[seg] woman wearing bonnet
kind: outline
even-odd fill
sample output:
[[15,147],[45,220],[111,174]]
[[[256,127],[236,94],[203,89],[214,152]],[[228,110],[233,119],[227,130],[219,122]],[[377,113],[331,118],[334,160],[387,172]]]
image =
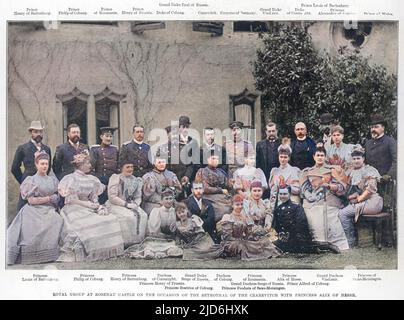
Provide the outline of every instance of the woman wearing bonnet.
[[62,253],[58,260],[63,262],[80,261],[91,261],[102,260],[118,256],[123,254],[124,246],[121,228],[118,220],[115,216],[110,214],[106,208],[98,203],[98,196],[103,192],[105,187],[98,178],[89,174],[91,170],[90,158],[88,152],[84,152],[75,156],[73,162],[75,169],[73,173],[65,176],[60,182],[58,189],[61,196],[65,197],[65,205],[60,212],[64,220],[64,226],[62,234]]
[[123,159],[121,162],[121,174],[113,174],[110,178],[108,186],[108,201],[106,202],[106,206],[109,212],[117,218],[120,224],[125,247],[141,242],[145,238],[147,225],[147,221],[148,217],[146,213],[140,206],[142,199],[142,189],[143,183],[142,178],[133,176],[134,165],[131,159]]
[[58,181],[55,176],[48,176],[47,173],[49,166],[50,156],[44,151],[39,151],[35,153],[35,164],[37,171],[35,175],[27,177],[21,185],[20,189],[22,198],[28,201],[20,210],[7,230],[8,264],[16,264],[14,263],[28,264],[50,262],[55,261],[59,255],[59,245],[58,245],[63,224],[63,220],[59,215],[56,210],[59,199],[57,191],[58,185]]

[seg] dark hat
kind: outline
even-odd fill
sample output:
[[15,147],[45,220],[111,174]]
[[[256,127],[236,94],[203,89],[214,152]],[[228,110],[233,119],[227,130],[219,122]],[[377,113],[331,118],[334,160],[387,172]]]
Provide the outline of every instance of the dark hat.
[[119,168],[122,168],[124,165],[131,164],[133,165],[134,163],[134,161],[130,158],[127,156],[122,157],[119,161]]
[[115,127],[100,127],[100,133],[102,134],[109,133],[113,134],[116,129],[117,131],[117,128]]
[[238,128],[242,129],[244,127],[244,123],[240,121],[234,121],[230,123],[229,126],[231,129]]
[[370,125],[374,125],[381,124],[385,126],[386,126],[386,122],[383,116],[379,114],[373,114],[375,115],[371,115],[370,120]]
[[320,118],[319,121],[321,125],[326,125],[331,124],[334,120],[334,116],[330,113],[325,113],[321,115],[320,114]]
[[179,126],[183,125],[184,126],[190,126],[191,124],[190,118],[187,116],[180,116],[179,119]]

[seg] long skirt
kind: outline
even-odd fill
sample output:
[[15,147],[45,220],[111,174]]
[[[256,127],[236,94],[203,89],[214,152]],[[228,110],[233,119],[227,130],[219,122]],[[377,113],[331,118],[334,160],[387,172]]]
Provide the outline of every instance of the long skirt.
[[214,244],[212,239],[208,233],[203,233],[205,234],[200,234],[190,243],[184,246],[183,247],[183,260],[212,260],[218,258],[223,255],[223,247],[219,244]]
[[162,236],[147,236],[141,243],[133,245],[125,251],[125,255],[135,259],[159,259],[173,257],[181,257],[183,254],[183,250],[177,246],[175,241],[171,238],[166,237]]
[[217,222],[221,220],[224,214],[230,214],[232,211],[232,201],[231,196],[229,196],[222,194],[206,194],[208,195],[204,195],[204,198],[211,201],[215,212],[215,221]]
[[282,251],[275,246],[268,238],[264,237],[262,239],[255,241],[240,239],[221,242],[225,255],[232,257],[236,257],[242,260],[247,261],[262,260],[277,257],[281,255]]
[[122,235],[125,247],[142,242],[146,235],[147,223],[148,217],[146,213],[140,207],[135,211],[124,207],[111,204],[108,201],[106,205],[109,212],[117,218],[121,227]]
[[59,255],[59,245],[60,235],[63,224],[63,220],[55,210],[53,206],[45,205],[32,205],[26,204],[21,209],[7,230],[7,248],[8,246],[7,262],[9,265],[17,263],[26,264],[34,264],[55,261]]
[[82,261],[91,261],[104,260],[122,255],[124,251],[124,247],[122,233],[118,219],[113,215],[99,215],[92,210],[79,205],[65,205],[61,211],[61,214],[64,220],[64,226],[62,234],[62,239],[63,245],[61,249],[62,253],[58,260],[63,262]]
[[338,215],[340,208],[329,205],[324,206],[324,201],[310,203],[305,200],[303,204],[305,211],[310,231],[314,241],[324,242],[328,242],[336,246],[341,250],[345,250],[349,249],[348,241]]

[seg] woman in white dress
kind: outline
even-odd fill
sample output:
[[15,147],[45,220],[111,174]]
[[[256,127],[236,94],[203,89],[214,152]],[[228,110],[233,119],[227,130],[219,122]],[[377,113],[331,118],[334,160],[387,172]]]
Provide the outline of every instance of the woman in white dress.
[[335,166],[339,166],[348,173],[352,168],[352,158],[351,154],[353,150],[355,145],[351,144],[347,144],[343,142],[344,136],[344,130],[340,125],[336,125],[332,127],[330,132],[332,144],[327,142],[324,147],[325,147],[327,155],[326,162],[327,164]]
[[244,167],[238,169],[234,172],[233,177],[234,181],[233,188],[237,193],[243,195],[245,198],[249,198],[251,191],[251,183],[254,181],[260,181],[264,190],[268,188],[268,186],[264,172],[260,168],[256,168],[256,157],[254,153],[245,158],[245,163]]
[[120,224],[125,247],[142,242],[146,235],[147,219],[147,215],[140,206],[142,199],[142,189],[143,183],[142,178],[133,176],[133,172],[134,168],[133,164],[133,160],[127,159],[123,159],[121,162],[121,174],[113,174],[110,178],[108,185],[108,201],[106,202],[106,206],[109,212],[117,218]]
[[59,198],[57,191],[58,181],[55,176],[48,176],[47,171],[49,167],[49,155],[45,152],[37,152],[35,155],[35,165],[37,169],[37,173],[33,176],[28,176],[23,182],[20,187],[22,199],[29,201],[20,210],[7,230],[7,245],[8,249],[7,262],[9,265],[18,263],[25,264],[29,264],[49,262],[55,261],[59,255],[59,240],[63,224],[63,220],[56,211]]
[[272,210],[281,202],[276,203],[278,196],[277,197],[279,186],[284,185],[291,187],[291,200],[293,203],[300,204],[300,188],[299,179],[301,171],[298,167],[294,167],[289,164],[291,157],[292,150],[288,143],[287,144],[285,139],[283,144],[279,146],[278,150],[280,167],[271,169],[269,181],[269,186],[271,190],[270,202]]
[[62,234],[62,253],[58,260],[64,262],[104,260],[109,258],[116,257],[123,254],[124,246],[121,228],[118,219],[113,215],[108,212],[106,208],[98,203],[98,196],[103,192],[105,187],[98,178],[89,174],[91,170],[90,158],[88,152],[74,156],[73,162],[76,168],[74,173],[67,175],[60,181],[58,189],[61,196],[65,197],[65,205],[60,212],[64,220],[64,226]]
[[176,245],[175,238],[172,228],[176,221],[176,215],[174,207],[174,199],[175,191],[171,188],[168,187],[162,191],[161,196],[160,207],[153,208],[148,219],[147,236],[141,243],[132,246],[126,250],[126,255],[132,258],[139,259],[158,259],[170,257],[181,257],[184,251]]

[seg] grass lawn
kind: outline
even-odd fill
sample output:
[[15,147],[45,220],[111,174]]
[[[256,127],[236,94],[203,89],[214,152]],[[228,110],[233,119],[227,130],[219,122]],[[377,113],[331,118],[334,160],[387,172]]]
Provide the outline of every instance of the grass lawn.
[[137,260],[124,257],[103,261],[89,263],[85,262],[75,263],[55,263],[32,265],[17,265],[9,266],[8,269],[17,270],[31,270],[50,269],[71,270],[87,269],[88,270],[118,270],[141,269],[342,269],[346,268],[351,269],[397,269],[397,250],[393,248],[384,248],[380,251],[375,247],[368,247],[366,248],[356,248],[337,254],[328,253],[324,254],[286,254],[280,257],[268,260],[254,261],[242,261],[230,259],[220,259],[208,261],[183,261],[179,258],[173,258],[153,260]]

